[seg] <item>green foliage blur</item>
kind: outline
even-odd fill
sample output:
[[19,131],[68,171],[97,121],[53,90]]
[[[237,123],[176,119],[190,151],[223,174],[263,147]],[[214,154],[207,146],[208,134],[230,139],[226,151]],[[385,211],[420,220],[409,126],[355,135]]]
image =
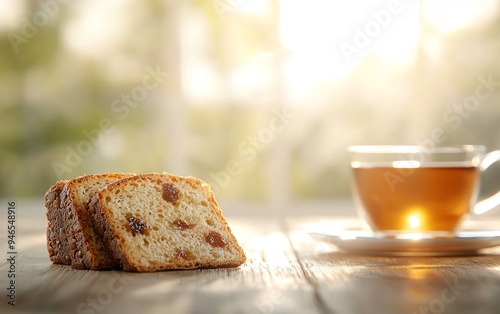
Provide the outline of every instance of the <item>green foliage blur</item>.
[[[96,1],[75,1],[59,5],[51,11],[40,1],[22,0],[17,24],[0,26],[0,198],[41,198],[47,189],[59,179],[70,179],[83,174],[103,172],[167,172],[196,176],[217,186],[220,197],[244,200],[269,200],[276,192],[292,199],[320,199],[347,198],[350,194],[350,175],[346,146],[357,144],[418,144],[430,138],[435,128],[445,131],[446,139],[439,145],[484,144],[490,149],[500,149],[500,40],[500,15],[480,27],[470,27],[448,35],[440,35],[430,26],[426,26],[427,37],[440,43],[441,53],[433,57],[423,45],[416,49],[413,63],[404,67],[395,66],[380,58],[367,56],[348,74],[340,80],[319,79],[309,86],[305,95],[295,96],[294,91],[283,87],[289,78],[283,69],[292,53],[281,45],[279,37],[279,1],[269,0],[262,12],[247,14],[234,7],[221,12],[221,0],[208,1],[166,2],[157,0],[127,1],[122,5],[100,4]],[[147,91],[147,97],[126,106],[122,95],[131,95],[143,85],[149,69],[157,68],[168,74],[158,87]],[[262,135],[279,110],[285,108],[295,116],[285,128],[257,146],[251,146],[251,139]],[[457,111],[477,89],[481,77],[493,81],[491,94],[471,110]],[[500,167],[495,166],[483,179],[483,194],[492,193],[499,188]],[[244,88],[238,88],[238,73],[257,69],[257,73]],[[239,171],[227,179],[220,175],[232,160],[237,163]],[[81,143],[91,140],[87,135],[99,131],[90,146]],[[242,154],[243,148],[254,149],[255,156]],[[110,129],[102,130],[102,121],[110,123]]]

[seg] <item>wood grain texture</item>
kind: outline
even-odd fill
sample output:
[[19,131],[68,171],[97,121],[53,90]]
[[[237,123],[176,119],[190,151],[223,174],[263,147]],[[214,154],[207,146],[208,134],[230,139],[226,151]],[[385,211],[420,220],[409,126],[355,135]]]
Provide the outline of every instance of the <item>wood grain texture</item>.
[[472,313],[500,313],[500,257],[498,248],[490,249],[476,256],[442,257],[393,257],[354,255],[338,252],[335,247],[316,242],[302,232],[295,222],[288,231],[295,252],[308,281],[313,287],[319,303],[323,305],[325,312],[332,313]]
[[[226,269],[209,269],[147,273],[132,273],[120,271],[103,271],[75,270],[70,267],[51,264],[45,245],[45,217],[31,208],[25,209],[20,206],[18,226],[19,250],[16,263],[17,271],[16,293],[18,303],[15,308],[8,306],[5,296],[0,303],[0,313],[247,313],[251,314],[266,313],[471,313],[500,313],[500,249],[490,250],[479,256],[449,257],[393,257],[350,255],[337,252],[335,247],[326,246],[307,236],[301,226],[308,218],[299,215],[288,219],[278,217],[265,219],[258,216],[226,217],[249,260],[241,268]],[[2,248],[0,268],[0,287],[4,292],[7,286],[5,248]],[[1,234],[0,239],[4,244],[5,234]],[[310,218],[320,220],[319,216]]]
[[[135,273],[120,271],[75,270],[68,266],[52,264],[48,258],[44,230],[47,221],[37,216],[18,221],[19,229],[23,226],[31,226],[30,231],[18,232],[20,247],[16,263],[17,271],[17,280],[16,284],[17,304],[15,308],[8,306],[6,298],[0,304],[0,313],[291,313],[295,311],[302,313],[319,313],[309,286],[287,238],[276,221],[261,220],[255,219],[248,221],[237,219],[229,222],[240,242],[244,246],[248,261],[241,267],[237,268],[170,271],[151,273]],[[6,273],[9,267],[3,255],[0,267],[0,287],[7,287]],[[33,221],[38,221],[39,226]]]

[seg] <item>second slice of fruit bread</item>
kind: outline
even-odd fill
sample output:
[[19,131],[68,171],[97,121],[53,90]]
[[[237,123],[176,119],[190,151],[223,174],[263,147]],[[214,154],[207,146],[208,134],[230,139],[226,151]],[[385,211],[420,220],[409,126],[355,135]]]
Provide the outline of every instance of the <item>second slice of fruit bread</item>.
[[246,258],[244,253],[230,229],[208,185],[199,179],[173,175],[165,173],[158,174],[152,173],[126,178],[111,184],[96,193],[88,205],[97,233],[103,237],[105,244],[112,253],[114,261],[127,271],[156,271],[172,269],[190,269],[208,267],[235,267],[244,263]]
[[61,203],[66,231],[67,240],[63,241],[68,243],[72,267],[78,269],[92,269],[113,268],[115,265],[101,238],[97,236],[93,227],[88,209],[88,203],[94,195],[96,191],[111,183],[136,174],[110,173],[94,174],[83,176],[67,181],[61,193]]

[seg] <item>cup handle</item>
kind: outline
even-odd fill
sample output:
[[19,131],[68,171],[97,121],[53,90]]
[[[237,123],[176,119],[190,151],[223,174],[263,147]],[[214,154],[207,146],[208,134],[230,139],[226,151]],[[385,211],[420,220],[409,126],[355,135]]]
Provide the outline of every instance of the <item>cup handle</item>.
[[[500,191],[495,194],[477,203],[474,207],[474,213],[478,215],[485,213],[499,205],[500,205]],[[485,155],[480,164],[479,170],[484,171],[488,168],[493,164],[500,160],[500,150],[496,150],[489,153]]]

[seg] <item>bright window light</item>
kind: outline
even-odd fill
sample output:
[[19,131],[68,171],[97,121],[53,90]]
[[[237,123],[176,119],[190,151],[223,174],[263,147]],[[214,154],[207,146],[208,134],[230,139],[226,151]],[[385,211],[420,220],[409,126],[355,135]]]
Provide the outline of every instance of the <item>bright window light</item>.
[[446,34],[457,31],[472,25],[478,25],[490,21],[497,13],[498,0],[451,0],[429,1],[428,0],[424,2],[424,12],[426,19],[442,33]]

